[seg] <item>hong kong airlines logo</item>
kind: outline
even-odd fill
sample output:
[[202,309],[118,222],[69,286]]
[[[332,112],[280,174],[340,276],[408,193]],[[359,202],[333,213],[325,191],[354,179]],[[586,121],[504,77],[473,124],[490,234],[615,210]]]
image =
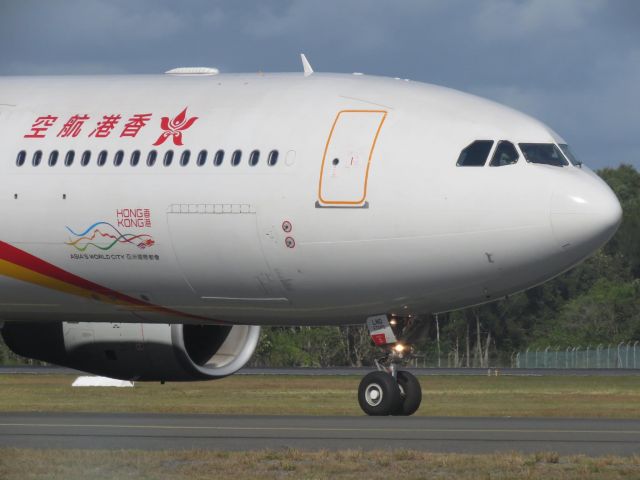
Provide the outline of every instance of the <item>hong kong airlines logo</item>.
[[[96,139],[102,139],[118,136],[123,139],[136,138],[140,132],[154,123],[154,113],[136,113],[128,115],[121,113],[110,113],[91,116],[86,113],[78,112],[66,117],[60,117],[54,114],[41,115],[36,118],[29,130],[23,137],[37,142],[48,137],[55,136],[66,141],[80,137]],[[175,146],[183,146],[183,132],[192,126],[199,117],[193,117],[187,118],[187,106],[173,118],[167,117],[161,117],[160,125],[162,132],[153,145],[155,146],[162,145],[167,139],[171,137]]]
[[182,132],[192,126],[194,122],[199,118],[197,117],[186,118],[187,106],[185,109],[172,119],[168,117],[162,117],[161,122],[161,128],[165,131],[161,134],[153,145],[155,146],[162,145],[170,136],[173,140],[174,145],[181,146],[183,145],[182,138]]

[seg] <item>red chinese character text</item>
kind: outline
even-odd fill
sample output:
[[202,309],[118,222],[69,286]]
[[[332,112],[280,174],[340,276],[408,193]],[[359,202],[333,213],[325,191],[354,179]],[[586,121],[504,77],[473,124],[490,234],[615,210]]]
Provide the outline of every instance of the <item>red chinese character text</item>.
[[149,114],[136,114],[129,118],[129,119],[125,125],[120,137],[135,137],[138,133],[142,127],[144,127],[151,118],[152,114],[148,113]]
[[108,137],[113,129],[117,124],[121,118],[121,115],[104,115],[102,121],[98,122],[96,128],[88,135],[98,138]]
[[151,216],[150,209],[144,209],[143,214],[144,215],[145,227],[151,227]]
[[82,125],[89,119],[89,116],[85,114],[86,115],[75,115],[71,116],[67,122],[63,126],[59,133],[58,132],[57,137],[77,137],[81,130]]
[[49,115],[45,116],[38,117],[31,127],[31,133],[24,135],[24,138],[45,138],[45,133],[56,121],[59,117]]

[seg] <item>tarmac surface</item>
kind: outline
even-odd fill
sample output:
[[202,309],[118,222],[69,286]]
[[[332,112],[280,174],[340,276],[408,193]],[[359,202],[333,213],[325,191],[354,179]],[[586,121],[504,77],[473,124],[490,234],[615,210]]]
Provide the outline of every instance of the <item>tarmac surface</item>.
[[640,454],[640,420],[511,418],[409,417],[239,416],[203,415],[46,413],[0,413],[0,447],[40,448],[125,449],[163,450],[192,449],[227,450],[282,449],[291,448],[312,450],[325,449],[414,449],[435,452],[481,453],[517,451],[524,452],[552,451],[561,454],[583,454],[596,456],[609,454],[626,455]]

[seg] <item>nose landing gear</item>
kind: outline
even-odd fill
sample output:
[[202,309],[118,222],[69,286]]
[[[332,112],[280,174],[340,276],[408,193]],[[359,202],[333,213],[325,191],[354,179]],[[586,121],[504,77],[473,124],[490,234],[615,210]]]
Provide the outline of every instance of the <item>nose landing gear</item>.
[[358,400],[361,408],[367,415],[376,416],[396,415],[403,416],[409,416],[416,412],[421,404],[422,396],[421,387],[416,377],[408,371],[399,370],[395,378],[385,371],[375,371],[368,374],[361,380],[358,392]]
[[386,354],[375,361],[378,370],[367,374],[360,383],[358,391],[358,400],[361,408],[368,415],[376,416],[391,415],[411,415],[416,412],[421,403],[422,397],[421,387],[416,377],[406,370],[399,370],[398,367],[406,363],[411,354],[411,348],[403,343],[398,342],[386,315],[368,318],[367,323],[371,337],[376,344],[384,348]]
[[369,415],[374,416],[384,416],[389,415],[401,408],[402,404],[401,392],[398,384],[393,377],[385,372],[379,371],[374,371],[366,375],[361,382],[358,391],[358,401],[363,411]]
[[401,405],[391,414],[409,416],[416,412],[420,406],[422,398],[422,393],[420,383],[414,375],[407,371],[401,370],[397,372],[396,380],[400,390],[402,400]]

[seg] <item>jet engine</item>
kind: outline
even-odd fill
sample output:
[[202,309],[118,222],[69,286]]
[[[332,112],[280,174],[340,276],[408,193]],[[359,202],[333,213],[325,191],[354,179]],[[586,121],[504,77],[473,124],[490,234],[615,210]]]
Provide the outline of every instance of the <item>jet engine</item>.
[[2,335],[8,347],[18,355],[103,376],[125,380],[148,381],[189,381],[215,379],[230,375],[246,364],[254,353],[260,334],[260,327],[240,325],[233,326],[174,324],[61,322],[45,323],[6,322],[2,330]]

